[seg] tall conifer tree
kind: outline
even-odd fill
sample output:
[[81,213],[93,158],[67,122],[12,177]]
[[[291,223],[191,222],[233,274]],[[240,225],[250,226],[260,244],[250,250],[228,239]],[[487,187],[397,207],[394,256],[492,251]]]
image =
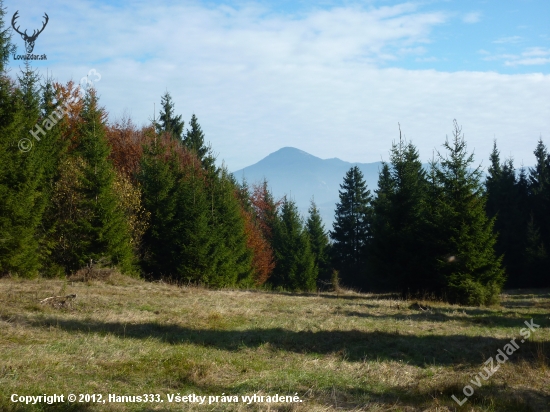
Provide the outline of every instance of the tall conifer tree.
[[0,0],[0,75],[5,77],[6,73],[6,65],[8,62],[11,54],[14,54],[16,50],[16,46],[11,42],[11,30],[9,26],[6,28],[4,19],[6,15],[6,10],[4,6],[3,0]]
[[213,176],[210,181],[209,193],[211,204],[210,229],[212,244],[212,252],[210,257],[215,263],[213,276],[208,283],[214,286],[226,286],[245,285],[252,286],[253,282],[252,273],[252,251],[247,247],[246,224],[237,195],[237,187],[228,169],[222,168],[219,173]]
[[183,137],[184,122],[182,119],[182,115],[175,115],[174,110],[174,103],[170,94],[167,90],[161,98],[161,109],[159,119],[159,123],[156,124],[157,133],[161,133],[165,132],[170,134],[175,139],[180,142]]
[[78,207],[80,211],[79,216],[67,223],[67,230],[74,231],[78,239],[72,251],[71,269],[77,269],[93,261],[105,260],[109,264],[116,265],[122,272],[133,272],[135,263],[131,243],[128,223],[121,208],[113,187],[115,176],[114,168],[108,159],[109,149],[105,135],[105,112],[98,104],[98,99],[94,89],[90,89],[85,96],[84,109],[81,114],[80,125],[80,137],[74,153],[77,159],[78,190],[80,197]]
[[408,143],[400,136],[399,142],[393,144],[390,156],[391,166],[383,166],[379,180],[381,186],[377,192],[380,198],[374,201],[374,215],[371,263],[377,273],[376,277],[383,279],[386,284],[390,283],[400,291],[410,293],[422,292],[432,287],[432,281],[426,268],[426,264],[431,254],[430,245],[425,234],[427,229],[426,220],[427,185],[426,174],[419,159],[418,152],[412,143]]
[[354,165],[346,174],[339,194],[340,202],[336,205],[335,220],[330,236],[333,241],[332,249],[335,268],[339,270],[342,281],[349,286],[364,288],[365,284],[367,257],[367,250],[371,235],[372,208],[371,204],[372,198],[366,184],[362,173],[358,167]]
[[534,152],[536,160],[535,167],[529,169],[528,182],[528,188],[529,202],[531,213],[531,218],[528,223],[528,236],[527,240],[528,244],[526,252],[527,265],[530,269],[530,276],[529,284],[538,287],[546,287],[550,286],[550,260],[547,253],[550,243],[550,154],[540,138]]
[[319,274],[318,276],[319,280],[326,283],[330,281],[331,274],[331,270],[329,250],[330,246],[328,235],[324,228],[319,211],[313,199],[312,198],[309,210],[308,218],[306,222],[306,229],[310,240],[311,250],[315,258],[315,263]]
[[273,286],[283,288],[289,290],[295,290],[310,291],[315,289],[318,272],[315,266],[315,259],[310,246],[309,238],[297,209],[295,202],[285,197],[281,207],[280,220],[276,226],[274,231],[273,238],[276,265],[272,275],[269,281]]
[[[42,218],[46,201],[43,191],[44,183],[44,168],[42,154],[29,133],[33,129],[39,118],[40,109],[39,105],[38,78],[35,72],[28,63],[18,77],[18,84],[13,84],[4,72],[0,73],[0,139],[2,150],[0,159],[0,273],[12,273],[30,277],[38,275],[40,261],[38,228]],[[1,40],[6,41],[5,33],[1,33]],[[0,49],[6,50],[5,45],[0,45]]]
[[447,151],[446,157],[438,154],[439,162],[436,166],[435,172],[440,188],[440,196],[436,199],[438,212],[435,224],[443,253],[436,256],[438,272],[445,287],[445,292],[450,300],[465,304],[488,304],[495,303],[505,280],[504,272],[501,266],[502,257],[495,256],[496,236],[493,232],[494,219],[489,219],[485,212],[485,197],[482,189],[480,168],[471,171],[470,166],[473,162],[473,154],[468,154],[462,131],[455,119],[452,141],[446,140],[444,147]]
[[142,266],[146,276],[151,277],[171,276],[176,268],[176,252],[172,252],[174,241],[173,235],[174,225],[174,217],[177,211],[178,200],[176,195],[179,178],[177,162],[173,154],[165,155],[165,147],[160,143],[160,137],[152,140],[144,149],[137,179],[142,189],[142,201],[145,208],[150,213],[150,224],[143,235],[144,253],[142,257]]
[[184,146],[194,153],[200,161],[202,166],[205,170],[213,172],[215,169],[215,159],[210,146],[205,144],[204,138],[204,134],[198,121],[197,117],[193,114],[189,124],[191,128],[186,131],[186,134],[183,139]]
[[199,283],[206,285],[216,286],[229,285],[222,281],[218,283],[217,271],[218,255],[216,249],[217,240],[212,230],[212,224],[214,213],[212,199],[207,190],[205,178],[201,170],[196,167],[196,163],[192,163],[183,166],[183,173],[176,182],[176,207],[167,241],[171,242],[170,248],[171,254],[170,259],[174,262],[171,273],[176,273],[179,278],[188,282]]
[[495,224],[494,229],[498,236],[495,248],[497,255],[503,255],[503,264],[505,268],[507,277],[507,287],[519,287],[525,278],[523,256],[526,246],[527,226],[529,214],[522,205],[522,196],[518,181],[516,177],[513,162],[510,158],[501,164],[500,157],[495,140],[490,158],[491,162],[485,184],[487,198],[486,209],[489,218],[495,218]]
[[372,237],[372,241],[369,247],[369,259],[368,264],[369,268],[368,279],[369,288],[379,290],[394,290],[395,286],[395,280],[382,273],[384,269],[387,256],[391,254],[390,244],[391,240],[390,215],[391,201],[394,191],[394,183],[391,174],[390,167],[387,162],[382,162],[382,166],[379,172],[378,183],[378,187],[375,191],[376,195],[372,202],[373,208],[373,217],[371,227]]

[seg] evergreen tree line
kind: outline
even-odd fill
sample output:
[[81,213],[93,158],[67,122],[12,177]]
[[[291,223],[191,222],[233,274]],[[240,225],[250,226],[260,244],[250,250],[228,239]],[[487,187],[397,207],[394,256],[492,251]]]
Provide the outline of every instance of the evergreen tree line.
[[339,272],[343,283],[361,290],[398,291],[409,296],[429,296],[466,304],[490,304],[496,302],[503,286],[518,288],[550,286],[549,262],[546,249],[549,239],[550,156],[541,139],[535,151],[537,165],[527,171],[522,167],[517,174],[511,158],[501,163],[496,143],[490,158],[491,162],[485,179],[480,167],[474,168],[474,156],[469,153],[460,127],[455,120],[452,138],[445,141],[443,153],[437,152],[427,168],[423,167],[415,146],[401,138],[392,145],[389,163],[383,163],[379,175],[378,187],[372,195],[359,169],[355,166],[346,174],[341,189],[334,227],[330,234],[332,241],[331,252],[332,264]]
[[314,204],[310,219],[305,223],[299,215],[295,203],[288,199],[274,200],[266,183],[251,186],[236,181],[226,168],[216,166],[216,159],[194,114],[186,130],[182,115],[176,115],[173,101],[168,91],[162,96],[160,116],[147,127],[137,128],[127,117],[110,124],[93,87],[84,93],[72,82],[61,84],[50,79],[43,79],[27,64],[15,80],[7,74],[6,65],[13,50],[9,30],[4,27],[4,10],[0,9],[0,276],[11,275],[26,277],[71,275],[83,268],[115,267],[123,273],[152,279],[169,278],[181,282],[207,285],[213,287],[248,287],[264,285],[291,290],[315,290],[319,263],[314,252],[323,246],[310,240],[310,232],[329,242],[320,226],[320,217]]
[[[138,128],[127,118],[110,123],[93,87],[83,94],[73,82],[64,84],[41,78],[28,64],[14,80],[7,74],[6,65],[13,46],[0,9],[0,275],[37,276],[65,276],[91,265],[117,268],[123,273],[153,279],[170,278],[180,282],[204,284],[213,287],[265,287],[277,289],[310,291],[333,284],[340,277],[342,284],[362,290],[396,290],[406,294],[429,294],[462,303],[489,304],[495,301],[505,282],[512,287],[548,286],[548,256],[546,250],[550,235],[548,211],[550,156],[541,140],[536,150],[537,166],[516,174],[511,160],[501,161],[495,144],[485,184],[480,169],[472,169],[473,155],[467,153],[465,140],[456,121],[453,138],[444,143],[445,154],[437,153],[427,170],[423,169],[416,146],[400,138],[391,148],[390,161],[381,167],[377,189],[371,194],[358,167],[353,168],[345,175],[332,231],[326,232],[313,199],[306,219],[302,218],[292,198],[274,199],[266,181],[257,184],[239,183],[225,167],[216,167],[216,158],[194,113],[186,129],[168,91],[162,96],[160,116],[149,126]],[[28,131],[37,131],[37,124],[44,131],[37,140]]]

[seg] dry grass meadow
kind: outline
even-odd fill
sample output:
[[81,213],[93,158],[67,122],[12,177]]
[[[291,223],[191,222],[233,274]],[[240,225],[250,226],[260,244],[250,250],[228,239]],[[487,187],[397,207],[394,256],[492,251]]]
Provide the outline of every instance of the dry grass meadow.
[[[501,306],[487,308],[459,307],[442,303],[405,301],[386,295],[346,293],[297,294],[251,291],[222,290],[218,291],[147,282],[114,275],[107,279],[79,282],[56,280],[36,280],[0,279],[0,411],[147,411],[151,410],[208,411],[550,411],[550,291],[510,291],[502,296]],[[96,394],[139,395],[145,393],[159,394],[164,403],[73,403],[28,405],[10,402],[11,394],[36,395],[53,394]],[[484,362],[513,338],[521,339],[519,331],[530,318],[541,327],[479,388],[468,381],[484,367]],[[168,402],[167,395],[187,395],[193,393],[203,396],[288,395],[298,394],[302,403],[215,403],[208,405]],[[476,391],[461,408],[450,398],[453,394],[461,400],[464,385],[472,385]],[[76,298],[65,303],[51,301],[41,304],[40,300],[51,296],[76,294]]]

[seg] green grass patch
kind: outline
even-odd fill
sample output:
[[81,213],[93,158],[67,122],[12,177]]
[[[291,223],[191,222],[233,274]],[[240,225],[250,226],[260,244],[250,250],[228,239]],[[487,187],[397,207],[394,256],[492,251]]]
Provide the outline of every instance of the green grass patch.
[[[511,291],[502,295],[501,305],[487,308],[462,307],[436,302],[401,301],[390,295],[345,293],[297,294],[258,291],[210,290],[145,282],[129,278],[116,278],[108,281],[68,282],[57,280],[0,280],[0,411],[135,411],[163,410],[292,411],[539,411],[550,410],[549,325],[550,292],[546,291]],[[164,403],[76,403],[23,405],[9,401],[12,394],[37,395],[55,393],[141,395],[145,393],[159,394]],[[484,363],[513,338],[518,342],[525,321],[532,319],[540,326],[481,387],[474,386],[475,392],[461,408],[450,397],[464,398],[463,389],[485,367]],[[179,394],[205,396],[298,395],[303,402],[293,404],[241,403],[218,403],[206,406],[167,402],[167,396]],[[41,304],[40,300],[60,292],[78,295],[71,305],[57,307]]]

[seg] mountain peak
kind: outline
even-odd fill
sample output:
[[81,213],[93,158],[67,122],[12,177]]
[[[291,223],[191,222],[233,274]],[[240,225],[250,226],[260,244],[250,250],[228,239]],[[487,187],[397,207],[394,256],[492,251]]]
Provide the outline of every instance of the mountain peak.
[[282,156],[287,157],[291,156],[300,157],[307,157],[320,159],[300,149],[293,147],[288,147],[288,146],[280,149],[274,152],[267,156],[267,157],[274,156],[280,157]]
[[252,167],[261,165],[262,168],[268,167],[302,167],[308,165],[305,167],[313,167],[323,162],[321,159],[295,147],[284,147],[270,154],[255,164],[244,169],[246,170]]

